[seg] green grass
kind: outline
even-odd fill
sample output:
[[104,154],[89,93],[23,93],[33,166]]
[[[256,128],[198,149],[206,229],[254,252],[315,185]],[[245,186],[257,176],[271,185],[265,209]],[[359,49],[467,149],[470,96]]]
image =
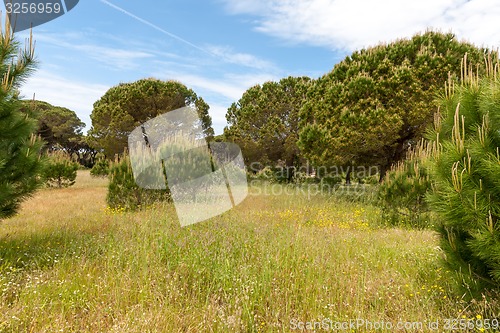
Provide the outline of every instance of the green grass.
[[184,228],[180,228],[173,206],[166,203],[141,212],[130,213],[107,209],[105,204],[106,180],[90,178],[88,171],[79,171],[76,185],[70,188],[42,190],[24,204],[19,215],[0,224],[0,332],[289,332],[291,320],[310,321],[328,318],[337,321],[360,318],[373,321],[428,321],[447,318],[498,318],[500,305],[496,297],[486,294],[482,300],[467,302],[455,290],[454,275],[441,267],[437,235],[433,232],[383,228],[378,220],[378,209],[366,204],[347,202],[322,196],[292,195],[251,195],[237,208],[213,219]]

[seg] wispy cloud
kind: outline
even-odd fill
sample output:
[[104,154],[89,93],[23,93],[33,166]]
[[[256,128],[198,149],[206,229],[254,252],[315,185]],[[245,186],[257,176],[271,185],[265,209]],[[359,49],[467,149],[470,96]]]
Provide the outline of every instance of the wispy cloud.
[[214,103],[210,103],[210,108],[209,113],[212,119],[212,126],[214,129],[216,135],[224,133],[223,132],[223,130],[226,125],[227,127],[227,121],[225,117],[225,116],[227,112],[228,106],[221,104]]
[[170,72],[166,71],[161,74],[161,79],[173,79],[178,80],[196,91],[205,92],[202,96],[213,94],[219,95],[219,98],[233,102],[239,100],[244,92],[253,85],[264,82],[277,79],[276,77],[270,74],[227,74],[222,78],[211,78],[204,76],[189,73],[175,72]]
[[295,43],[303,43],[329,47],[333,49],[350,51],[382,42],[412,35],[430,28],[439,29],[446,31],[452,30],[460,37],[480,45],[491,46],[500,46],[500,30],[496,28],[500,17],[500,3],[496,0],[424,0],[418,1],[384,0],[377,1],[369,0],[267,0],[220,0],[224,2],[229,13],[254,15],[258,17],[254,24],[256,30]]
[[150,27],[163,34],[195,49],[225,62],[242,66],[258,69],[268,69],[274,66],[270,62],[260,59],[257,57],[249,54],[236,52],[230,47],[213,46],[203,47],[195,44],[183,38],[164,29],[153,23],[130,12],[121,7],[114,4],[106,0],[99,0],[103,3],[132,18],[141,23]]
[[178,80],[188,87],[193,89],[200,96],[210,105],[210,112],[213,122],[213,126],[216,134],[222,133],[224,128],[227,124],[225,117],[227,110],[232,103],[238,101],[247,89],[257,84],[261,84],[264,82],[279,79],[271,74],[227,74],[221,78],[214,78],[188,73],[164,71],[158,78],[165,80],[174,79]]
[[143,60],[147,58],[153,58],[155,55],[142,51],[127,50],[88,44],[86,45],[80,45],[73,47],[77,50],[87,53],[90,58],[97,60],[111,67],[113,67],[119,70],[128,70],[140,67]]
[[234,82],[229,82],[225,80],[217,79],[212,79],[208,77],[193,74],[185,73],[172,73],[171,76],[172,78],[176,78],[186,85],[198,91],[202,90],[210,93],[214,93],[223,97],[234,101],[241,97],[241,88],[239,85],[235,85]]
[[254,14],[258,15],[263,13],[270,8],[270,1],[262,0],[218,0],[225,4],[228,11],[232,14]]
[[99,1],[122,13],[132,18],[137,21],[150,27],[160,32],[165,35],[166,35],[198,50],[207,53],[211,53],[203,48],[181,37],[166,30],[151,22],[132,13],[119,6],[114,4],[109,1],[105,0],[101,0]]
[[[125,49],[114,46],[113,47],[109,46],[109,47],[96,44],[86,43],[81,36],[71,34],[71,38],[63,34],[54,35],[48,34],[37,34],[36,41],[51,44],[64,49],[78,51],[81,55],[85,55],[89,58],[105,64],[108,68],[118,70],[131,70],[139,67],[143,59],[152,58],[156,55],[148,51],[142,50]],[[68,42],[69,40],[73,41],[78,39],[78,43]]]
[[224,61],[228,63],[260,70],[275,70],[275,67],[273,63],[250,54],[244,53],[239,53],[234,51],[232,47],[226,46],[210,46],[206,48],[215,56]]

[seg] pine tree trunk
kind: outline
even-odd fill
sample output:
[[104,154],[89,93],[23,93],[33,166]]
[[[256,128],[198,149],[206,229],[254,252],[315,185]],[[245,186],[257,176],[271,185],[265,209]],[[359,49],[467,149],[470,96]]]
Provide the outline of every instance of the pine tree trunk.
[[351,174],[352,170],[351,167],[349,167],[347,168],[346,179],[346,185],[351,185]]

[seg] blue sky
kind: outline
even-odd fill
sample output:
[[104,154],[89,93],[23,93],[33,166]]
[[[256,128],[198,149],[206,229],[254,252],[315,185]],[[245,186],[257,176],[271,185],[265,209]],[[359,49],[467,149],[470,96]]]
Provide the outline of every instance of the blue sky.
[[[26,98],[32,97],[74,110],[87,125],[86,130],[91,126],[90,115],[93,105],[109,88],[122,82],[129,82],[148,77],[180,81],[208,101],[216,133],[221,133],[225,125],[225,114],[228,107],[239,99],[244,91],[255,84],[284,77],[305,75],[316,78],[331,70],[334,65],[354,50],[403,37],[409,37],[428,28],[452,31],[459,37],[477,44],[495,48],[500,46],[500,1],[494,0],[379,0],[228,0],[182,1],[82,0],[75,8],[64,16],[33,29],[37,56],[40,62],[37,72],[27,81],[21,91]],[[21,31],[17,37],[23,40],[28,34]]]

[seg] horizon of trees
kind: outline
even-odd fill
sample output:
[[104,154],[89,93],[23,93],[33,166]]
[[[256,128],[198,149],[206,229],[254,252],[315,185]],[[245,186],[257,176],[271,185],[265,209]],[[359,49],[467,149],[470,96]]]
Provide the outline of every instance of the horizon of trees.
[[[247,90],[239,101],[230,106],[226,115],[229,124],[224,130],[225,139],[240,144],[248,162],[263,162],[270,167],[281,166],[298,166],[307,161],[316,167],[339,168],[346,171],[346,182],[350,183],[351,171],[360,166],[369,167],[376,166],[379,171],[379,181],[383,180],[386,171],[394,164],[404,159],[409,147],[419,142],[437,110],[436,99],[443,94],[446,81],[457,82],[460,76],[462,58],[467,54],[469,63],[481,71],[488,49],[480,48],[466,42],[457,41],[454,34],[428,31],[408,39],[402,39],[353,52],[338,64],[328,73],[317,79],[287,77],[279,81],[255,85]],[[493,53],[497,60],[499,54]]]
[[446,80],[457,81],[460,75],[460,65],[463,55],[467,53],[469,62],[473,67],[482,63],[485,55],[489,50],[456,40],[454,34],[428,31],[408,39],[402,39],[353,52],[319,79],[304,77],[288,77],[255,85],[244,92],[241,98],[229,107],[226,116],[228,123],[221,135],[214,137],[208,104],[191,89],[176,81],[164,81],[148,78],[129,83],[121,83],[109,89],[94,105],[91,117],[93,125],[86,136],[81,132],[85,125],[73,111],[41,101],[23,101],[23,109],[32,109],[38,120],[37,134],[46,142],[45,150],[63,149],[76,157],[80,164],[90,167],[95,163],[96,156],[100,151],[109,159],[123,152],[127,145],[127,135],[136,126],[162,113],[192,104],[199,110],[207,139],[234,141],[241,147],[247,163],[257,162],[272,167],[299,168],[310,163],[314,167],[339,167],[346,171],[346,182],[350,180],[350,170],[357,166],[378,167],[381,180],[392,165],[404,159],[407,150],[421,139],[436,110],[435,99],[443,93]]

